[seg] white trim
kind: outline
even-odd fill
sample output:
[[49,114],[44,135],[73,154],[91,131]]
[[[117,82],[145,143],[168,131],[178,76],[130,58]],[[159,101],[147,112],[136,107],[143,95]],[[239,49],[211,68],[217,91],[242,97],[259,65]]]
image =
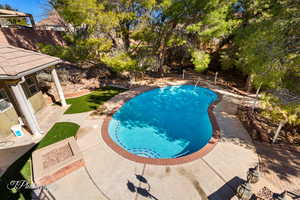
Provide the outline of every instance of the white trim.
[[61,104],[63,107],[67,106],[67,105],[64,95],[63,90],[60,83],[57,73],[55,68],[54,67],[51,71],[51,74],[57,90],[57,92],[59,96],[61,103]]
[[[31,131],[35,136],[39,136],[41,135],[41,131],[38,124],[37,120],[33,112],[33,111],[32,107],[30,103],[27,99],[21,85],[22,82],[20,82],[15,85],[12,85],[10,86],[18,104],[21,111],[26,120],[27,123],[26,123]],[[24,77],[23,80],[24,82]]]

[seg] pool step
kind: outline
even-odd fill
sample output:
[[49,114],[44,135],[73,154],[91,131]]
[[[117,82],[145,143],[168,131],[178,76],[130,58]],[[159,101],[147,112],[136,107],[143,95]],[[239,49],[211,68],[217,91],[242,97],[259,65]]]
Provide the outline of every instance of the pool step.
[[120,122],[118,121],[117,120],[117,124],[114,132],[117,142],[121,147],[134,154],[137,155],[144,157],[151,158],[160,158],[160,154],[156,152],[153,150],[145,148],[129,148],[121,141],[118,133],[119,133],[120,126]]

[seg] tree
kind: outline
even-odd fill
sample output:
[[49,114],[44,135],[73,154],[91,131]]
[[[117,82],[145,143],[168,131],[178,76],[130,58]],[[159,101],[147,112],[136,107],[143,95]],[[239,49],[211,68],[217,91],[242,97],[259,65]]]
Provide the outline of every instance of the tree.
[[[133,63],[139,63],[135,61],[136,57],[136,53],[134,53],[135,45],[132,45],[132,36],[141,24],[149,17],[149,13],[155,1],[138,0],[134,1],[116,0],[112,1],[104,0],[103,1],[91,0],[86,1],[84,0],[73,1],[67,0],[51,0],[50,3],[58,12],[66,22],[70,23],[74,27],[75,31],[67,36],[71,38],[65,55],[71,55],[71,61],[75,57],[77,61],[81,60],[82,63],[93,61],[94,64],[103,63],[110,66],[114,63],[122,64],[122,67],[114,67],[113,65],[114,70],[118,69],[126,70],[126,65],[128,70],[133,70],[138,68],[132,66]],[[122,62],[125,60],[116,60],[118,59],[122,59],[134,61],[135,62]],[[109,62],[110,57],[115,62]]]
[[0,9],[11,10],[17,11],[15,10],[17,9],[15,9],[8,4],[0,4]]
[[151,46],[153,54],[157,55],[158,70],[161,72],[166,59],[166,53],[168,49],[180,48],[187,49],[193,64],[201,62],[201,59],[204,58],[203,62],[200,67],[197,67],[198,70],[204,70],[208,67],[209,61],[209,51],[207,47],[209,44],[213,44],[218,40],[224,40],[230,33],[232,31],[236,21],[230,19],[232,1],[221,1],[217,0],[211,1],[185,0],[183,1],[162,1],[162,3],[156,6],[156,10],[153,13],[153,18],[150,23],[152,34],[147,34],[152,36],[148,42]]
[[[212,52],[221,50],[221,64],[227,68],[235,66],[250,77],[248,82],[255,86],[272,87],[284,86],[284,80],[286,76],[300,70],[296,69],[297,63],[299,64],[299,53],[297,32],[299,32],[299,23],[297,19],[299,6],[290,0],[277,1],[273,0],[248,0],[240,1],[232,0],[228,1],[214,0],[185,0],[181,1],[173,0],[152,1],[140,0],[110,0],[79,0],[75,1],[67,0],[50,0],[50,2],[67,23],[71,23],[75,31],[69,35],[69,47],[64,55],[71,55],[72,59],[79,60],[83,62],[103,63],[108,64],[108,58],[119,59],[134,60],[137,66],[133,68],[129,63],[128,69],[140,70],[149,68],[156,69],[162,74],[163,67],[168,61],[169,52],[175,49],[181,49],[186,52],[177,56],[187,58],[195,65],[197,70],[203,71],[208,68]],[[229,46],[230,50],[224,50],[225,44]],[[126,69],[125,66],[116,69]]]
[[204,45],[216,40],[226,38],[231,32],[237,20],[227,19],[231,12],[231,8],[233,1],[225,1],[216,0],[212,1],[188,0],[181,1],[165,0],[161,1],[131,0],[133,1],[118,0],[110,1],[106,0],[102,1],[90,0],[86,1],[80,0],[76,1],[64,0],[51,0],[50,2],[66,21],[72,24],[85,38],[92,37],[98,38],[102,37],[108,40],[113,44],[112,51],[119,52],[122,58],[125,54],[133,59],[137,59],[137,64],[145,61],[140,55],[148,58],[155,57],[158,70],[161,72],[166,59],[168,49],[185,46],[189,53],[191,58],[195,61],[196,51],[200,51],[208,57],[208,52],[204,50]]
[[297,16],[300,10],[299,5],[296,1],[288,0],[279,1],[265,0],[261,1],[250,0],[245,1],[246,13],[243,19],[243,23],[236,31],[234,40],[234,44],[237,48],[236,54],[238,54],[237,61],[237,65],[239,69],[249,76],[247,82],[249,91],[252,87],[250,83],[251,81],[257,89],[261,84],[265,87],[272,88],[285,87],[284,81],[287,76],[299,70],[299,48],[296,47],[300,42],[298,35],[300,30],[299,27],[299,20],[297,20]]

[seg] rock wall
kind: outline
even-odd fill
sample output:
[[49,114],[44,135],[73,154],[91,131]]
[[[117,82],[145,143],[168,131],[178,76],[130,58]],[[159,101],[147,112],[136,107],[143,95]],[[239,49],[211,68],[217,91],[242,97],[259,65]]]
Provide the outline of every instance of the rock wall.
[[65,43],[62,36],[62,32],[60,32],[49,30],[36,30],[29,28],[25,29],[11,28],[0,28],[0,44],[4,44],[3,43],[22,48],[30,50],[38,50],[38,43],[50,44],[55,45],[65,45]]

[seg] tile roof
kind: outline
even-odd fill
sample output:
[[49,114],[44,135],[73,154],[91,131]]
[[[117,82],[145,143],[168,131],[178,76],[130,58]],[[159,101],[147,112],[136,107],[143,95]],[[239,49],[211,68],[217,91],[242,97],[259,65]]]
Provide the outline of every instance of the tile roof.
[[53,26],[66,26],[66,23],[64,21],[57,12],[58,11],[53,10],[48,13],[48,17],[44,19],[37,23],[35,24],[38,26],[52,25]]
[[20,48],[15,47],[5,44],[0,44],[0,76],[15,76],[21,73],[31,71],[29,70],[38,69],[40,70],[47,67],[61,62],[62,61],[58,58],[50,56],[36,52],[27,50]]

